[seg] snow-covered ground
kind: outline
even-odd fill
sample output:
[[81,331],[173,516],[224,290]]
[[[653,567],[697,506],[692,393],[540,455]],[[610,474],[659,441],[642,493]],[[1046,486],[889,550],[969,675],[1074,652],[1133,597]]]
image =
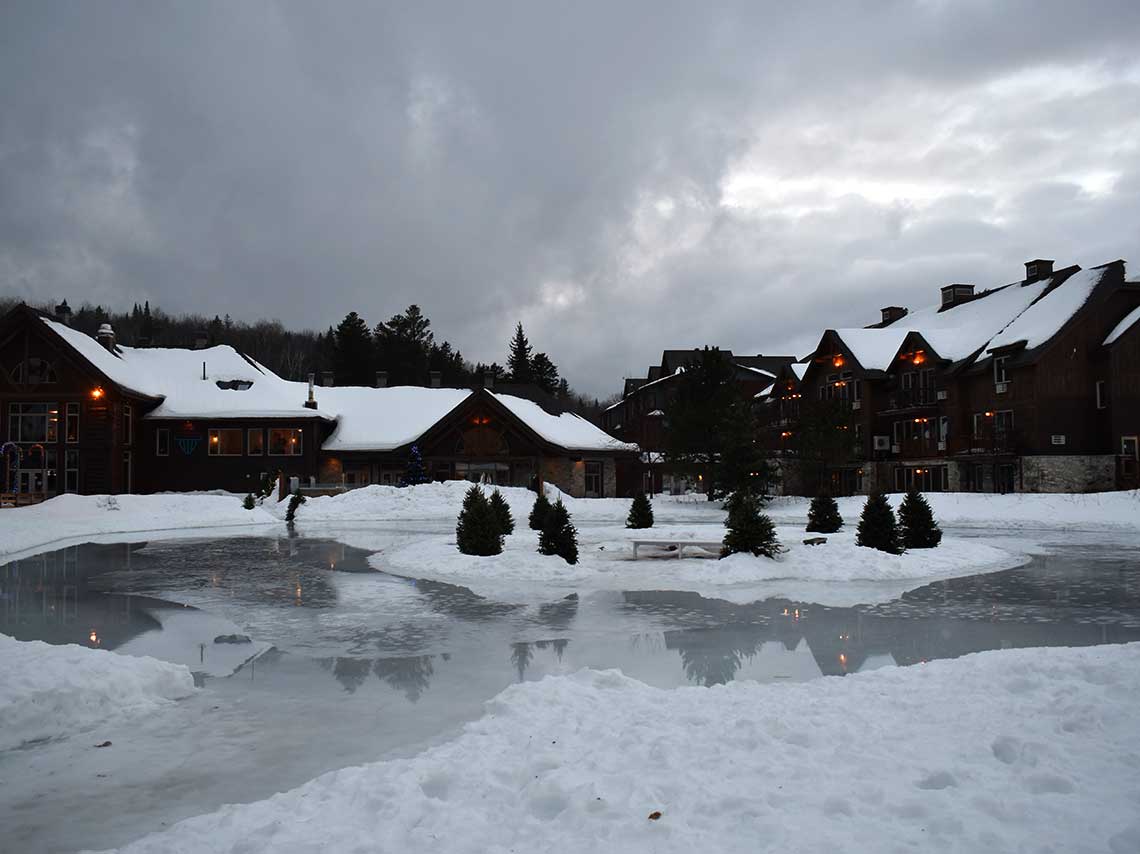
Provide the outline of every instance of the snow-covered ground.
[[894,850],[1124,852],[1140,851],[1140,750],[1136,743],[1136,707],[1140,700],[1140,645],[1002,651],[798,684],[733,683],[708,689],[657,690],[614,671],[588,671],[510,687],[487,705],[485,716],[452,740],[414,756],[331,772],[287,793],[187,820],[120,849],[125,854],[187,854],[191,852],[442,851],[802,852]]
[[228,494],[189,493],[185,494],[164,493],[149,495],[88,496],[62,495],[36,505],[0,510],[0,560],[9,560],[25,553],[82,541],[93,536],[127,534],[143,532],[225,528],[279,524],[279,519],[265,510],[271,503],[247,511],[242,506],[242,497]]
[[586,525],[579,532],[579,562],[573,566],[558,557],[537,554],[537,534],[522,524],[506,540],[502,555],[487,557],[463,555],[456,549],[454,534],[422,534],[389,547],[373,541],[380,549],[370,560],[378,569],[406,576],[441,581],[464,586],[483,596],[509,601],[548,601],[555,592],[585,594],[600,590],[687,590],[739,603],[777,595],[802,597],[806,585],[810,585],[812,602],[837,606],[888,600],[923,581],[995,571],[1021,565],[1029,560],[1028,555],[1011,552],[976,539],[946,536],[939,548],[894,555],[856,546],[853,528],[828,536],[825,545],[805,546],[802,527],[778,526],[777,533],[786,550],[775,559],[738,554],[718,561],[715,552],[689,547],[678,560],[675,553],[659,547],[640,546],[637,561],[632,556],[633,539],[719,542],[725,533],[722,524],[667,524],[644,530]]
[[[1124,530],[1140,532],[1140,490],[1085,494],[1031,494],[929,493],[925,494],[940,525],[954,527],[980,527],[997,529],[1115,531]],[[777,522],[802,523],[806,518],[809,499],[791,497],[774,499],[764,510]],[[866,498],[859,496],[837,498],[842,516],[850,523],[856,523]],[[896,511],[903,496],[895,493],[889,497]]]
[[21,642],[0,633],[0,751],[29,742],[67,736],[89,730],[111,719],[153,712],[169,702],[187,697],[195,690],[190,670],[184,666],[146,657],[134,657],[73,645],[56,646],[37,641]]

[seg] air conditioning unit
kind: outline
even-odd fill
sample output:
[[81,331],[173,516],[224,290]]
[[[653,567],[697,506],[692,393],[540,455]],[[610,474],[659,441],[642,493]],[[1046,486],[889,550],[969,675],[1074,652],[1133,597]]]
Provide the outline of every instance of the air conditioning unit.
[[899,445],[892,445],[891,447],[891,451],[893,454],[897,454],[901,452],[901,446]]
[[1067,441],[1066,435],[1060,434],[1053,434],[1051,437],[1051,441],[1052,445],[1065,445]]
[[854,400],[851,404],[852,410],[861,410],[861,400]]
[[939,451],[945,451],[947,447],[947,444],[945,440],[940,440],[937,447]]
[[888,436],[877,435],[873,437],[873,448],[877,451],[885,451],[890,449],[891,445],[890,437]]
[[995,385],[995,392],[998,394],[1003,394],[1007,393],[1008,389],[1008,382],[997,382]]
[[943,401],[948,399],[948,394],[947,390],[939,390],[935,393],[938,401]]

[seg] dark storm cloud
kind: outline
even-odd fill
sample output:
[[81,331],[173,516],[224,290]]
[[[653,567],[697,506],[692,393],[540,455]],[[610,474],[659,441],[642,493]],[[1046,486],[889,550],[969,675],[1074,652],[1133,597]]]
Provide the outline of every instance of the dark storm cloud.
[[500,359],[516,318],[579,388],[606,394],[665,347],[717,343],[739,350],[804,352],[822,326],[869,322],[882,304],[926,302],[945,281],[1005,282],[1017,277],[1019,261],[1041,254],[1090,266],[1140,249],[1140,66],[1136,54],[1140,9],[1135,3],[1073,3],[661,4],[47,3],[7,4],[0,24],[0,291],[36,299],[85,299],[123,306],[145,298],[166,307],[324,327],[354,309],[375,323],[415,300],[470,358]]

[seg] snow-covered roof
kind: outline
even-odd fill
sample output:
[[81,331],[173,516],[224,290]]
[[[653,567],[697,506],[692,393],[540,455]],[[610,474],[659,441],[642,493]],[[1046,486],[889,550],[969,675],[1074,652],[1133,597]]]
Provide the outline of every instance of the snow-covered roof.
[[383,388],[357,387],[320,387],[314,391],[320,409],[336,413],[337,426],[321,447],[330,451],[377,451],[392,450],[415,441],[473,393],[465,389],[395,386]]
[[1020,314],[989,341],[988,351],[1023,342],[1027,349],[1038,347],[1054,336],[1062,327],[1086,302],[1107,268],[1094,268],[1077,272]]
[[767,378],[773,378],[776,376],[772,372],[756,367],[754,367],[737,363],[734,363],[736,367],[745,370],[761,375]]
[[870,329],[859,328],[835,330],[836,334],[841,338],[851,354],[865,370],[885,370],[894,358],[910,329],[896,329],[894,326],[880,329],[876,328]]
[[773,390],[775,386],[773,384],[769,385],[761,391],[754,395],[755,398],[759,398],[768,396]]
[[492,392],[493,397],[545,440],[569,450],[585,450],[638,451],[637,445],[622,442],[609,435],[587,420],[573,413],[551,414],[534,402],[521,398]]
[[1105,339],[1103,343],[1106,346],[1113,344],[1117,339],[1140,321],[1140,306],[1138,306],[1123,318],[1114,328]]
[[[158,406],[144,417],[151,419],[180,418],[207,419],[320,417],[336,421],[336,427],[321,447],[331,451],[381,451],[395,449],[413,442],[474,393],[467,389],[410,387],[319,387],[314,390],[318,409],[304,408],[308,393],[307,383],[285,380],[227,345],[201,349],[116,347],[114,354],[85,334],[48,318],[42,320],[112,381],[126,389],[161,400]],[[554,416],[529,400],[495,392],[494,397],[543,439],[569,450],[637,450],[637,446],[618,441],[587,420],[569,412]]]
[[[242,355],[230,346],[218,346],[202,349],[116,347],[114,354],[90,336],[48,318],[40,319],[107,377],[125,389],[162,400],[158,407],[148,414],[147,418],[229,418],[233,417],[292,418],[302,415],[332,417],[326,410],[305,410],[303,406],[307,396],[307,384],[287,381]],[[218,383],[230,383],[235,380],[251,384],[245,388],[221,388]]]

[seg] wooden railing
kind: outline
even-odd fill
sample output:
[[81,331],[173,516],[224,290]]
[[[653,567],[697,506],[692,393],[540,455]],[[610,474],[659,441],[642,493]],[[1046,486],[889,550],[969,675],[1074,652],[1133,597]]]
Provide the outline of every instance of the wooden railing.
[[43,502],[48,497],[43,493],[22,493],[0,492],[0,508],[6,508],[33,505]]

